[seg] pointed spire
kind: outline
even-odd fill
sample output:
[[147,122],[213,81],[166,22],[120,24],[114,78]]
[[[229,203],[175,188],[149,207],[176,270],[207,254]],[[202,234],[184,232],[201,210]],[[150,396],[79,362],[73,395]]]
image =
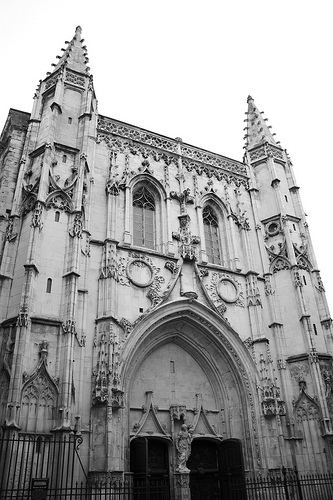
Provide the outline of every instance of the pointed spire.
[[245,129],[246,133],[245,137],[246,141],[246,149],[248,150],[259,145],[267,142],[273,145],[278,146],[274,138],[274,134],[271,133],[270,129],[271,127],[267,125],[267,119],[263,118],[263,112],[260,112],[256,106],[252,97],[248,95],[247,102],[248,104],[247,119],[244,120],[247,125]]
[[89,61],[87,53],[87,49],[84,44],[84,39],[81,38],[82,30],[81,26],[77,26],[75,31],[75,35],[70,42],[64,42],[68,44],[66,49],[61,49],[63,52],[62,56],[57,56],[58,62],[51,65],[54,67],[53,72],[57,71],[61,67],[66,64],[66,67],[70,69],[81,73],[88,74],[90,69],[87,65]]

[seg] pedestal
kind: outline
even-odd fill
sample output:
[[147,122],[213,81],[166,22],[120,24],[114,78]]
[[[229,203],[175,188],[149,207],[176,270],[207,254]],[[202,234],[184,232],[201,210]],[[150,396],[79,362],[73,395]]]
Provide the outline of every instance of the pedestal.
[[190,500],[191,498],[190,487],[190,473],[188,472],[177,472],[174,474],[175,494],[175,500]]

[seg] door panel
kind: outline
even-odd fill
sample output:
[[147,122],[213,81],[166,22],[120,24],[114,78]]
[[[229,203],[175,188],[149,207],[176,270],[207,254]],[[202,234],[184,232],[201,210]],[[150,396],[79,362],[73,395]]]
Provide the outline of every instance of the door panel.
[[169,472],[168,445],[165,441],[151,438],[141,437],[143,438],[137,438],[131,442],[130,452],[131,454],[131,470],[134,474],[133,480],[134,484],[134,492],[133,496],[134,500],[169,500]]
[[191,453],[187,465],[191,472],[190,477],[191,500],[246,500],[243,460],[240,441],[235,439],[226,440],[221,442],[202,439],[196,439],[192,442]]

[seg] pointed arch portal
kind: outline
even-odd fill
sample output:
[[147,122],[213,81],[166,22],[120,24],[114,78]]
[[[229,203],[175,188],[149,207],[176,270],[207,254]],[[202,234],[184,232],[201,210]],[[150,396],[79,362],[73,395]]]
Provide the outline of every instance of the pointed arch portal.
[[[193,429],[192,453],[189,462],[193,492],[197,490],[195,484],[199,482],[204,489],[204,482],[215,478],[218,483],[218,488],[222,488],[223,474],[228,474],[228,467],[239,473],[243,472],[243,459],[247,467],[257,466],[260,462],[253,393],[254,369],[253,362],[236,332],[213,311],[193,300],[185,299],[157,309],[133,331],[124,348],[123,378],[126,382],[125,393],[127,397],[128,439],[131,443],[129,468],[137,475],[149,474],[151,459],[150,450],[162,449],[160,457],[155,456],[156,463],[163,463],[163,476],[171,479],[176,469],[177,457],[174,444],[182,424],[190,425]],[[196,462],[200,449],[205,450],[205,456],[212,467],[204,471],[204,465]],[[137,463],[146,464],[146,471],[135,469]],[[137,458],[144,451],[143,459]]]

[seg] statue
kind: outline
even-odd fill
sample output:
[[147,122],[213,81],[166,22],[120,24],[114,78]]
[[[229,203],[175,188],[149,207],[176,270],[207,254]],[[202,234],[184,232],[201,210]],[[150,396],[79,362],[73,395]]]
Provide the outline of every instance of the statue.
[[191,444],[193,437],[193,427],[183,424],[179,432],[176,440],[177,460],[177,465],[176,472],[180,472],[187,473],[191,471],[186,467],[186,463],[191,453]]

